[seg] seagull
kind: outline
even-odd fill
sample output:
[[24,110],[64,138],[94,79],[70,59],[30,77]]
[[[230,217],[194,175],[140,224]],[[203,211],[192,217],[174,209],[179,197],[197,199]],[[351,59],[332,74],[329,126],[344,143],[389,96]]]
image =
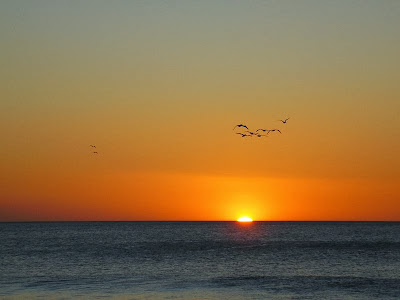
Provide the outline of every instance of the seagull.
[[243,124],[239,124],[237,125],[233,128],[233,130],[237,127],[243,127],[247,129],[249,128],[245,125]]
[[94,145],[90,145],[90,147],[95,148],[97,147]]
[[277,120],[280,121],[284,124],[288,123],[286,122],[291,118],[289,118],[282,120]]
[[272,129],[267,131],[269,132],[266,134],[269,134],[272,130],[272,132],[277,131],[282,134],[280,130],[278,129]]
[[249,136],[249,135],[242,133],[237,133],[235,134],[239,134],[243,137],[245,137]]

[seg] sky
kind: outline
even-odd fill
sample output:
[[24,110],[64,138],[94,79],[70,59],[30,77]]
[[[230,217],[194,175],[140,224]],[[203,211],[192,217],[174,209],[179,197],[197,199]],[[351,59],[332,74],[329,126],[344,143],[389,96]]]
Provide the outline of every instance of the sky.
[[[234,220],[245,214],[256,220],[400,220],[400,1],[347,1],[255,1],[214,0],[194,1],[24,1],[5,0],[0,3],[0,221],[113,220]],[[280,128],[283,134],[273,132],[266,138],[242,138],[231,129],[240,122],[252,128]],[[96,144],[98,155],[93,154],[89,144]],[[288,117],[289,121],[284,124],[277,120]]]

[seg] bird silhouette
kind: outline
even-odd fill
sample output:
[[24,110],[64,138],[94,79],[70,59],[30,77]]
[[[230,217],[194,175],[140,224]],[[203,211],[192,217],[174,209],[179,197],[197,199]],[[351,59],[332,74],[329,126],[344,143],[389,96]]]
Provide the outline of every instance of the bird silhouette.
[[267,135],[257,134],[255,135],[258,137],[263,137],[261,136],[269,137]]
[[94,154],[98,154],[98,152],[94,151],[95,152],[91,152]]
[[94,145],[90,145],[90,147],[95,148],[97,147]]
[[233,130],[237,127],[243,127],[247,129],[249,128],[245,125],[243,124],[239,124],[237,125],[233,128]]
[[251,136],[243,133],[235,133],[241,135],[243,137],[244,137]]
[[288,123],[286,122],[291,118],[289,118],[282,120],[277,120],[280,121],[284,124]]
[[257,129],[256,132],[261,131],[265,132],[269,130],[265,129]]
[[254,135],[255,133],[251,131],[247,130],[246,133],[247,131],[250,135]]
[[272,129],[268,130],[268,131],[267,135],[268,134],[271,132],[277,131],[282,134],[280,130],[278,129]]

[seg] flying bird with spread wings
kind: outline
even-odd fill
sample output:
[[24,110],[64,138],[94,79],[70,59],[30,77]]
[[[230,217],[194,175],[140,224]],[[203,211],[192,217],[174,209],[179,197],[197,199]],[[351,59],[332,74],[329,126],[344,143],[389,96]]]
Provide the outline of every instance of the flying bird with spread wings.
[[267,135],[268,134],[271,132],[277,131],[282,134],[282,132],[278,129],[272,129],[268,130],[268,131]]
[[233,129],[233,130],[237,127],[243,127],[247,129],[249,129],[246,125],[242,124],[240,124],[236,125]]
[[90,147],[95,148],[97,147],[94,145],[89,145]]
[[255,133],[251,131],[247,130],[246,132],[247,132],[251,135],[255,135]]
[[286,122],[291,118],[287,118],[283,120],[277,120],[280,121],[284,124],[288,123]]
[[251,136],[243,133],[235,133],[241,135],[242,137],[246,137]]

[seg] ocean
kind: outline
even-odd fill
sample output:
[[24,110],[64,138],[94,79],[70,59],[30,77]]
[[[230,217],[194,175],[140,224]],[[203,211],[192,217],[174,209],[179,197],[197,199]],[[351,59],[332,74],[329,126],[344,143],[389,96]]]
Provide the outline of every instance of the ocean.
[[242,299],[400,299],[400,222],[254,222],[250,224],[242,224],[235,222],[45,222],[41,223],[0,223],[0,299]]

